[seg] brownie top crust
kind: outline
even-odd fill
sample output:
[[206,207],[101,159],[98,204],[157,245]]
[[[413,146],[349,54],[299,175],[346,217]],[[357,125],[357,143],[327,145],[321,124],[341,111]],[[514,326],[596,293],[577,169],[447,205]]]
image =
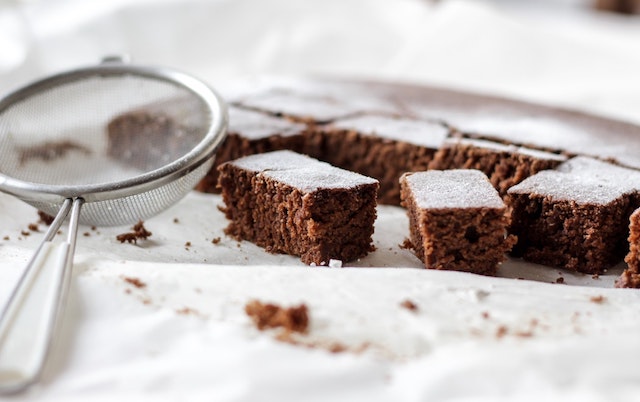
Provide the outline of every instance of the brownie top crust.
[[371,135],[391,140],[400,141],[432,148],[439,148],[447,137],[449,133],[449,129],[442,124],[428,121],[409,118],[379,115],[362,115],[349,118],[341,119],[333,123],[330,127],[343,130],[353,130],[366,135]]
[[607,204],[624,195],[634,193],[640,188],[640,172],[629,169],[587,157],[576,157],[558,166],[556,170],[542,171],[511,188],[507,193],[512,194],[532,193],[545,196],[558,201],[573,201],[585,204]]
[[264,113],[231,106],[228,110],[229,116],[229,126],[228,131],[231,133],[242,133],[242,136],[252,140],[270,137],[274,135],[287,136],[298,135],[306,129],[306,125],[279,118],[274,117]]
[[417,206],[424,209],[478,208],[505,208],[505,203],[483,173],[477,170],[463,169],[456,170],[434,170],[422,172],[407,173],[403,176],[412,192]]
[[309,193],[321,189],[351,188],[356,186],[378,184],[377,180],[360,174],[337,168],[327,163],[287,150],[252,155],[229,162],[239,168],[259,173],[265,176],[296,188],[303,192]]

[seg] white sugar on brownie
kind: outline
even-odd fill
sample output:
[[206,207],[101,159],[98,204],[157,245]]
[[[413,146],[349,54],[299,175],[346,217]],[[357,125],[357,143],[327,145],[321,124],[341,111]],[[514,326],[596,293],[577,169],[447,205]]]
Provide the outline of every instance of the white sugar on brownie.
[[481,171],[460,169],[443,171],[436,170],[407,173],[400,178],[402,205],[407,208],[410,224],[411,243],[417,255],[425,264],[426,268],[463,271],[495,276],[498,265],[504,261],[513,242],[511,237],[507,237],[507,228],[509,221],[504,203],[485,175]]
[[578,157],[559,165],[557,169],[544,171],[530,177],[508,191],[513,220],[511,230],[518,238],[518,243],[513,249],[514,254],[532,262],[594,274],[599,274],[620,261],[626,252],[629,217],[637,205],[637,193],[640,188],[640,172],[628,169],[586,157]]
[[364,256],[372,249],[373,226],[376,216],[376,201],[378,181],[362,175],[340,169],[323,162],[289,151],[277,151],[249,156],[225,163],[219,167],[220,174],[219,183],[225,205],[224,212],[230,223],[225,232],[233,237],[251,241],[271,252],[300,256],[303,263],[325,265],[332,259],[348,262]]

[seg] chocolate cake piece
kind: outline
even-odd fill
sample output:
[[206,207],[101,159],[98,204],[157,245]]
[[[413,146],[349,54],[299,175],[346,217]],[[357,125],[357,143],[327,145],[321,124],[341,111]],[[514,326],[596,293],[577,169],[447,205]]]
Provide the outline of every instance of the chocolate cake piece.
[[509,223],[505,204],[483,173],[477,170],[461,170],[433,171],[405,173],[401,178],[402,204],[406,209],[409,217],[411,241],[417,256],[424,262],[427,268],[445,270],[455,270],[487,275],[495,275],[498,265],[506,259],[506,255],[513,243],[512,237],[507,237],[507,227]]
[[178,155],[184,155],[193,149],[202,139],[202,134],[198,131],[205,127],[208,120],[207,113],[200,104],[189,97],[175,97],[143,106],[123,113],[114,117],[107,125],[107,143],[106,154],[128,166],[148,171],[161,167],[175,160]]
[[568,159],[566,156],[553,153],[477,139],[453,138],[446,141],[436,154],[433,161],[429,164],[429,168],[437,170],[454,169],[478,169],[487,175],[491,183],[503,198],[507,195],[507,190],[530,176],[543,170],[552,169]]
[[377,180],[337,168],[323,162],[289,151],[275,151],[244,157],[221,165],[219,181],[225,206],[223,210],[230,223],[224,233],[239,239],[249,240],[273,253],[284,253],[299,256],[305,264],[327,265],[331,259],[347,262],[365,256],[372,248],[373,225],[376,217]]
[[637,191],[640,187],[640,172],[585,157],[577,157],[562,164],[555,170],[542,171],[508,190],[513,220],[511,230],[519,239],[512,253],[532,262],[592,274],[600,274],[621,260],[626,252],[629,216],[637,206]]
[[350,118],[340,119],[329,125],[316,127],[309,136],[305,151],[310,155],[336,166],[375,178],[380,180],[379,203],[399,205],[400,201],[399,179],[402,174],[409,171],[426,170],[434,155],[448,136],[449,130],[441,124],[404,117],[384,115],[364,115]]
[[285,119],[274,117],[264,113],[239,108],[231,106],[228,110],[229,116],[229,125],[226,139],[217,150],[213,166],[207,174],[196,186],[196,190],[209,193],[218,193],[218,165],[245,156],[278,150],[287,149],[302,153],[304,146],[307,128],[305,124],[292,122]]

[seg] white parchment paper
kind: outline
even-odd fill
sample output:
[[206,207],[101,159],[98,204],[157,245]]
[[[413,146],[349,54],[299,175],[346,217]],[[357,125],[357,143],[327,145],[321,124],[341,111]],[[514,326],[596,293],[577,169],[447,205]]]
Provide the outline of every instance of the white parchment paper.
[[[114,237],[130,228],[80,228],[69,306],[42,385],[17,400],[115,400],[318,401],[519,400],[607,401],[633,399],[639,390],[640,376],[634,366],[640,356],[639,292],[611,288],[623,265],[596,279],[513,260],[504,264],[498,278],[424,270],[411,252],[399,246],[408,235],[406,215],[401,208],[380,206],[374,239],[378,251],[343,268],[309,268],[294,257],[268,254],[252,244],[225,238],[220,196],[192,193],[173,207],[145,223],[153,236],[137,245],[121,244]],[[491,3],[468,1],[429,2],[414,0],[331,0],[302,2],[291,0],[180,1],[134,2],[33,1],[0,3],[0,92],[45,74],[94,62],[107,54],[129,53],[136,62],[167,65],[193,73],[218,88],[228,88],[232,80],[264,74],[293,75],[316,74],[437,84],[567,106],[640,123],[640,19],[565,8],[550,12],[531,8],[501,8]],[[38,218],[33,208],[7,195],[0,197],[0,301],[4,301],[42,235],[26,228]],[[310,307],[311,330],[296,346],[275,341],[275,333],[256,331],[243,311],[244,304],[254,298],[288,305],[304,302]],[[399,306],[407,298],[419,306],[415,313]],[[136,277],[147,286],[138,289],[124,280]],[[340,354],[328,352],[337,343],[346,350]]]

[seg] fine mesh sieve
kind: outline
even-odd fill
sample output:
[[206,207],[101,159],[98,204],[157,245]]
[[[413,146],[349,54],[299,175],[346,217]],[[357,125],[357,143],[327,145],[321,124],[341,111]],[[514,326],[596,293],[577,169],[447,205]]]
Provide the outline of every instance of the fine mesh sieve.
[[[0,190],[13,195],[56,218],[45,235],[44,241],[29,264],[0,319],[0,392],[18,392],[35,382],[40,376],[56,321],[63,303],[72,262],[78,223],[100,226],[130,224],[157,214],[186,195],[211,167],[215,150],[226,134],[226,107],[217,94],[206,85],[188,75],[165,68],[133,66],[110,62],[94,67],[79,69],[49,77],[10,94],[0,101]],[[69,214],[69,235],[66,241],[57,240],[55,233]]]

